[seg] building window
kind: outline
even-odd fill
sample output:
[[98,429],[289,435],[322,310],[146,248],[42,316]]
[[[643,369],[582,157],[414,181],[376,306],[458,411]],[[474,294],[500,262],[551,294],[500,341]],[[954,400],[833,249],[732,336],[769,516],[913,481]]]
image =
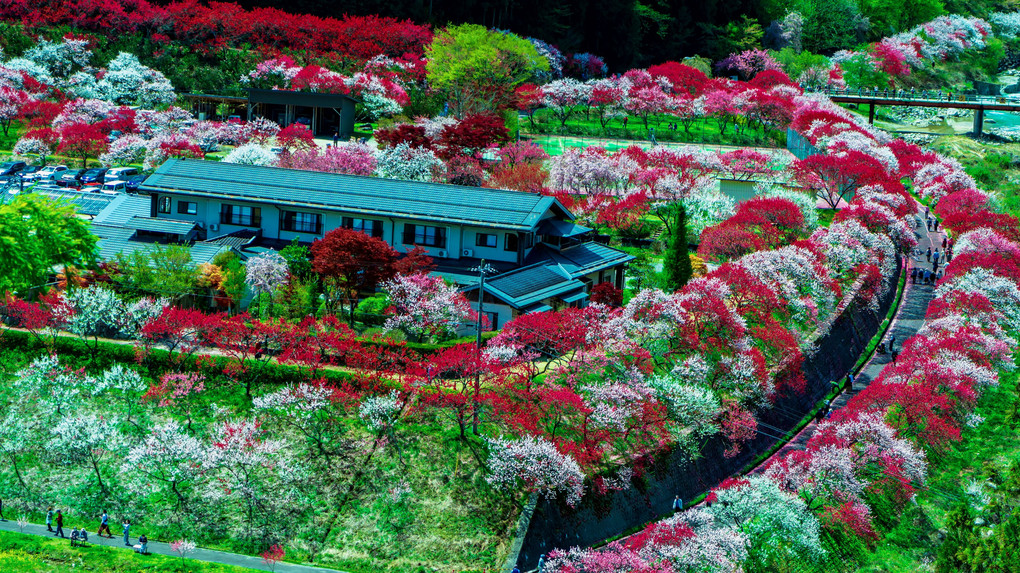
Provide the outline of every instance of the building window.
[[220,220],[221,224],[257,227],[261,226],[261,209],[257,207],[242,206],[223,204],[221,207],[221,215]]
[[314,234],[321,234],[322,230],[322,219],[321,214],[300,212],[284,211],[281,215],[281,229],[285,231]]
[[178,214],[193,215],[197,215],[197,202],[178,201]]
[[165,214],[171,214],[171,205],[172,201],[170,196],[162,196],[158,198],[158,213]]
[[383,222],[378,220],[363,219],[347,217],[342,217],[342,226],[345,228],[355,230],[376,238],[383,238]]
[[416,225],[404,224],[403,244],[410,245],[416,245],[439,248],[442,249],[446,247],[446,228],[420,225]]
[[476,246],[480,247],[484,247],[495,248],[497,245],[497,236],[494,234],[490,234],[476,233]]
[[519,248],[518,237],[517,233],[505,233],[505,239],[504,250],[507,251],[517,252]]

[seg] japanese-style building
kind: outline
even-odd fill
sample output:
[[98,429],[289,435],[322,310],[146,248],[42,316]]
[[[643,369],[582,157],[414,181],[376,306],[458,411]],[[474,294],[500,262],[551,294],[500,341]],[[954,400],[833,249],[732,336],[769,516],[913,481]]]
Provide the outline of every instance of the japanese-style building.
[[634,257],[592,240],[592,230],[574,223],[574,215],[553,197],[523,192],[184,159],[171,159],[158,168],[139,189],[150,196],[148,219],[194,225],[202,244],[229,242],[231,237],[257,238],[258,246],[282,246],[295,239],[308,244],[339,226],[355,229],[386,241],[400,254],[422,246],[437,263],[436,273],[458,284],[476,301],[480,259],[493,268],[485,281],[485,308],[495,329],[517,314],[586,304],[592,285],[605,281],[623,287],[625,267]]

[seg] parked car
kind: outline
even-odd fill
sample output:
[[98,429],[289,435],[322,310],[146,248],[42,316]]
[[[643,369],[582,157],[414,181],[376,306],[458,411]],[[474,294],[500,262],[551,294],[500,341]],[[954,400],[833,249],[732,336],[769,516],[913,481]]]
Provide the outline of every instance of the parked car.
[[101,184],[105,182],[105,175],[109,169],[103,168],[91,168],[84,173],[81,180],[84,185]]
[[23,170],[28,166],[24,161],[7,161],[0,164],[0,175],[13,175]]
[[138,168],[128,167],[117,167],[115,168],[111,168],[106,172],[105,181],[125,181],[134,176],[139,174]]
[[83,193],[98,193],[102,190],[101,186],[93,185],[84,186],[78,190]]
[[58,186],[67,187],[81,187],[81,180],[87,170],[85,169],[70,169],[62,172],[62,173],[56,181]]
[[109,181],[103,184],[100,190],[105,193],[113,193],[117,194],[122,193],[126,193],[127,189],[126,182],[122,181]]
[[37,165],[30,165],[23,170],[18,174],[23,178],[24,182],[36,181],[39,177],[38,173],[42,170],[42,167]]
[[137,175],[130,178],[126,180],[126,187],[128,192],[137,192],[140,185],[146,180],[147,176],[145,175]]
[[42,168],[37,174],[39,180],[49,180],[58,178],[69,169],[64,165],[49,165]]

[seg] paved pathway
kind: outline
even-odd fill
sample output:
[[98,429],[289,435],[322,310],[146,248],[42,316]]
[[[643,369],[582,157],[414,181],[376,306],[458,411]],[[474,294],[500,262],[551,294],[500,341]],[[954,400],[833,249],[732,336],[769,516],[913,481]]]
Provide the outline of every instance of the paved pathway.
[[[272,569],[263,563],[261,558],[245,555],[206,549],[197,549],[187,555],[187,559],[195,560],[267,571]],[[278,563],[275,568],[276,573],[338,573],[337,570],[287,563]],[[96,536],[93,531],[89,531],[89,543],[93,545],[99,545],[121,549],[127,551],[132,549],[125,546],[122,535],[116,535],[111,539]],[[155,541],[149,541],[148,548],[149,553],[179,558],[177,554],[170,550],[169,544]],[[44,525],[28,524],[24,529],[23,533],[42,536],[53,536]],[[22,532],[16,521],[9,520],[0,522],[0,531]],[[137,555],[141,567],[146,562],[146,556]],[[71,527],[64,527],[65,535],[70,535]],[[137,537],[131,537],[131,543],[137,543]],[[80,522],[76,518],[67,522]]]

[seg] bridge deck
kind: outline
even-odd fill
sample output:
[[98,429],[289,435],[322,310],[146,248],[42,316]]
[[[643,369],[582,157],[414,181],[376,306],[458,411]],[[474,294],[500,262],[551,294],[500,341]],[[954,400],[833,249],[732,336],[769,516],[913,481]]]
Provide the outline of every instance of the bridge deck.
[[965,109],[995,111],[1020,112],[1020,102],[994,96],[955,95],[949,96],[911,94],[907,92],[901,92],[894,94],[882,91],[876,92],[841,90],[827,90],[823,92],[834,102],[886,106],[904,106]]

